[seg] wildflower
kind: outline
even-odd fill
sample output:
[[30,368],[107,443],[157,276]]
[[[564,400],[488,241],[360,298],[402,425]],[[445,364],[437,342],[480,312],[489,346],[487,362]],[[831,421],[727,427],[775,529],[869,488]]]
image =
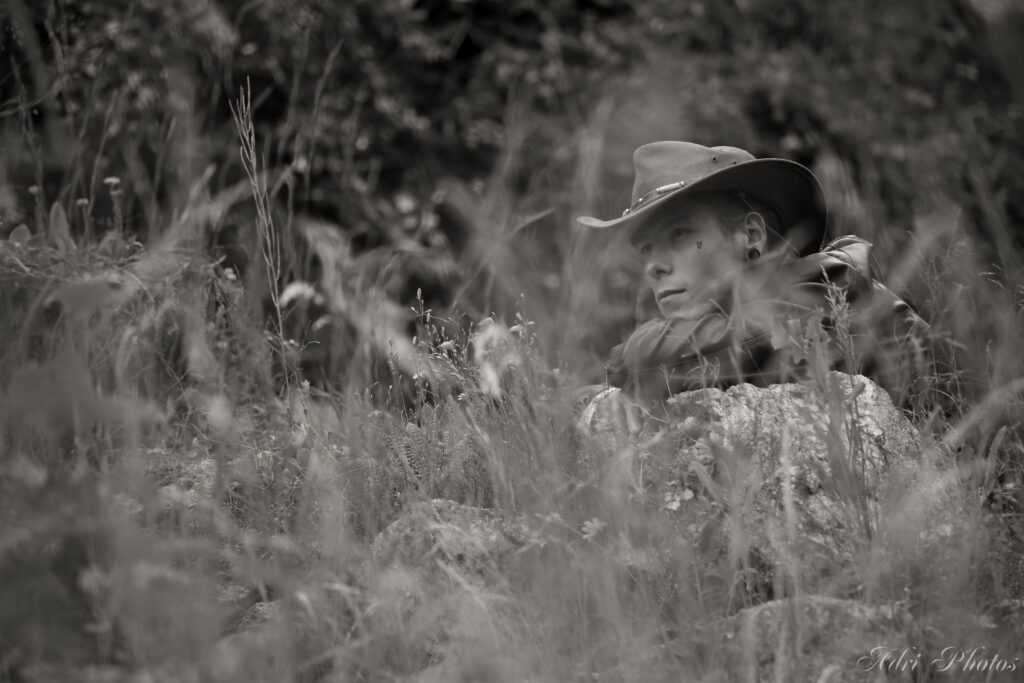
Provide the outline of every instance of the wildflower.
[[302,281],[294,281],[286,286],[279,299],[279,306],[285,307],[297,300],[311,300],[315,298],[317,293],[312,284]]
[[990,630],[998,628],[998,624],[992,619],[992,617],[986,614],[976,617],[976,621],[979,626],[985,629],[989,629]]
[[484,318],[472,340],[474,362],[479,370],[481,389],[495,398],[501,396],[500,378],[506,370],[519,364],[521,359],[509,332],[508,328],[490,318]]
[[528,546],[534,546],[542,548],[546,546],[548,540],[547,537],[538,530],[534,529],[530,529],[528,534],[527,543]]
[[103,183],[109,187],[114,187],[120,185],[120,179],[115,176],[109,176],[104,179]]
[[536,513],[538,518],[543,522],[547,524],[555,524],[564,525],[564,520],[558,512],[553,512],[548,514],[544,514]]
[[229,400],[224,395],[218,395],[209,400],[206,406],[206,417],[208,425],[216,432],[222,434],[230,433],[233,423],[232,407]]
[[86,198],[79,198],[75,200],[75,205],[80,207],[84,207],[88,206],[89,202],[90,201]]
[[32,185],[28,188],[28,192],[33,196],[38,195],[40,189],[38,185]]
[[606,523],[597,518],[593,518],[583,523],[583,538],[586,540],[591,540],[599,534],[605,527]]
[[15,480],[21,484],[31,489],[37,488],[47,482],[48,475],[46,471],[23,455],[16,457],[9,466],[8,470]]

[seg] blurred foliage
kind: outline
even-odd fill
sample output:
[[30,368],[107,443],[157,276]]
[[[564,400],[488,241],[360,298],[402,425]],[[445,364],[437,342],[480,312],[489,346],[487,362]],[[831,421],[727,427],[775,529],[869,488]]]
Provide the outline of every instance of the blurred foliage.
[[[634,323],[636,264],[613,236],[576,230],[576,215],[614,216],[629,203],[634,148],[655,139],[685,139],[791,158],[812,167],[827,189],[834,233],[855,232],[875,242],[883,268],[895,273],[918,246],[899,284],[962,356],[946,369],[952,409],[915,417],[950,446],[932,484],[953,487],[964,538],[1002,554],[988,574],[966,553],[949,563],[915,550],[918,527],[908,525],[906,571],[893,578],[893,596],[904,601],[912,589],[954,613],[941,620],[943,642],[978,642],[970,618],[998,605],[1020,608],[1022,475],[1019,385],[974,400],[1021,373],[1022,104],[1013,33],[1024,15],[1015,0],[728,0],[717,2],[666,0],[2,0],[0,11],[0,317],[0,470],[0,516],[11,531],[0,548],[0,680],[319,680],[331,662],[361,681],[412,673],[435,616],[460,593],[423,598],[407,620],[419,579],[384,572],[369,559],[371,537],[410,504],[438,495],[530,513],[571,534],[572,543],[540,538],[537,567],[496,592],[523,612],[502,627],[523,636],[502,641],[505,652],[533,652],[555,680],[595,676],[626,660],[620,680],[691,680],[662,639],[660,577],[644,577],[617,527],[635,525],[644,553],[680,536],[659,526],[662,499],[647,513],[626,503],[622,453],[587,442],[575,430],[569,395],[582,380],[600,380],[602,355]],[[288,272],[276,283],[265,271],[231,106],[251,83],[256,133]],[[725,603],[713,600],[671,627],[711,634]],[[267,290],[278,284],[285,301],[277,340],[265,336]],[[314,388],[275,394],[275,380],[298,367]],[[307,362],[338,383],[323,402]],[[723,566],[721,585],[738,584],[743,572]],[[870,566],[902,570],[898,552]]]
[[[305,157],[315,205],[337,206],[342,195],[382,187],[393,190],[415,178],[442,171],[485,172],[503,145],[502,117],[511,93],[547,111],[558,112],[611,69],[621,67],[638,49],[628,41],[632,14],[625,3],[580,3],[370,2],[259,2],[184,0],[177,1],[52,2],[31,10],[18,0],[8,7],[5,52],[23,72],[28,101],[45,100],[51,116],[75,129],[72,122],[89,124],[94,142],[133,138],[153,159],[159,156],[173,126],[181,127],[189,115],[215,145],[202,151],[216,161],[233,160],[235,145],[226,103],[248,79],[256,92],[261,139],[269,141],[272,165]],[[3,80],[5,110],[16,106],[16,80],[10,73]],[[121,161],[109,151],[102,174],[117,174]],[[100,116],[81,122],[86,112],[116,112],[108,121]],[[32,15],[32,29],[19,23]]]
[[[633,111],[622,123],[631,133],[616,139],[629,148],[656,135],[746,146],[757,154],[784,155],[812,165],[825,150],[851,164],[856,185],[888,220],[907,221],[923,176],[960,199],[971,194],[962,173],[966,161],[985,162],[1018,219],[1021,212],[1019,117],[1011,104],[981,16],[965,1],[893,3],[834,0],[824,12],[819,2],[771,0],[713,3],[659,0],[570,2],[437,0],[252,2],[236,0],[131,0],[31,3],[11,0],[4,16],[4,68],[10,70],[0,81],[5,114],[17,109],[19,78],[53,149],[48,163],[70,167],[63,144],[70,137],[84,137],[104,175],[126,175],[118,143],[129,139],[139,146],[144,168],[154,178],[159,163],[180,162],[167,170],[187,185],[197,168],[161,150],[191,118],[204,143],[195,153],[226,165],[234,161],[235,145],[227,104],[248,78],[256,94],[260,137],[268,143],[271,165],[305,159],[310,203],[352,220],[349,195],[409,188],[426,200],[438,175],[485,176],[509,144],[508,115],[513,104],[539,119],[532,156],[519,162],[524,174],[553,162],[540,158],[584,123],[603,98],[628,111],[638,102],[660,101],[666,106]],[[610,197],[617,207],[630,187],[627,183]],[[609,159],[622,166],[630,157],[617,150]],[[655,129],[634,124],[659,119]],[[96,187],[77,187],[88,197]]]
[[[617,215],[629,201],[632,149],[657,138],[741,146],[760,156],[783,156],[805,163],[819,174],[831,204],[833,234],[855,232],[876,243],[883,267],[895,265],[921,217],[963,208],[962,228],[982,242],[1009,282],[1021,266],[1017,226],[1024,219],[1023,114],[1006,81],[1016,72],[1002,28],[1020,15],[1018,4],[971,0],[916,1],[832,0],[826,8],[810,0],[737,0],[733,2],[474,0],[266,0],[141,0],[8,2],[2,8],[0,95],[7,181],[5,213],[26,216],[54,201],[90,200],[84,221],[72,216],[72,231],[118,223],[102,178],[124,177],[125,222],[137,234],[159,233],[189,202],[204,181],[211,194],[243,179],[229,106],[246,82],[252,85],[257,134],[268,167],[284,184],[277,200],[291,210],[334,221],[352,235],[354,248],[399,247],[407,236],[433,247],[508,246],[500,258],[479,247],[455,255],[468,291],[479,300],[459,302],[476,317],[491,311],[508,316],[522,293],[542,324],[587,311],[572,327],[579,345],[598,358],[633,321],[635,264],[607,249],[607,236],[581,233],[573,227],[576,214]],[[509,237],[530,216],[553,210],[531,233],[551,233],[529,248]],[[420,259],[437,259],[437,248],[418,251]],[[925,306],[925,292],[910,291],[910,298]],[[17,225],[9,218],[0,227],[0,237]],[[513,280],[495,284],[495,268]]]

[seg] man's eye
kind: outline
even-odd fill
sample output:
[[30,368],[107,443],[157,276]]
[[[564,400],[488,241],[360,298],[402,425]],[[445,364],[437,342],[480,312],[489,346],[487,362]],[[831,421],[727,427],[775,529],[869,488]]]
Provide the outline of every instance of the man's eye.
[[677,228],[673,230],[672,235],[673,238],[677,238],[685,236],[689,232],[683,228]]
[[646,243],[639,246],[638,250],[640,254],[645,256],[651,253],[652,249],[652,244]]

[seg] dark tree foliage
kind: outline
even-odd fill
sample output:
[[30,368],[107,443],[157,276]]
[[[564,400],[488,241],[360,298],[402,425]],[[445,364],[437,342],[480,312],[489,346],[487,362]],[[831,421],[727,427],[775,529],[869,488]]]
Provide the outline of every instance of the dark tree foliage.
[[4,112],[18,106],[16,69],[37,112],[103,131],[102,111],[117,110],[105,133],[135,138],[156,157],[170,118],[186,104],[203,132],[219,132],[226,148],[232,147],[227,104],[247,78],[260,98],[258,114],[280,163],[308,154],[314,176],[374,168],[383,187],[400,187],[413,173],[485,173],[504,146],[503,121],[512,97],[543,114],[560,115],[584,110],[613,86],[613,77],[649,59],[639,72],[663,63],[715,59],[714,78],[742,96],[744,112],[758,134],[757,150],[810,157],[805,147],[828,135],[848,147],[889,148],[883,155],[900,156],[888,138],[904,138],[904,145],[929,134],[958,132],[949,119],[969,119],[984,135],[1004,126],[1005,86],[988,49],[983,21],[965,2],[833,2],[825,12],[818,3],[771,0],[738,3],[610,2],[326,1],[219,2],[128,0],[35,3],[13,0],[4,16]]

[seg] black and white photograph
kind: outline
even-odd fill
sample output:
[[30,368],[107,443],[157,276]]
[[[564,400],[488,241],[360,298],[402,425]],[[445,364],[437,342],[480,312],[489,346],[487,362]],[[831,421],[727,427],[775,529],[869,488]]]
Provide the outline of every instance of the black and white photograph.
[[0,683],[942,683],[1024,681],[1024,0],[0,0]]

